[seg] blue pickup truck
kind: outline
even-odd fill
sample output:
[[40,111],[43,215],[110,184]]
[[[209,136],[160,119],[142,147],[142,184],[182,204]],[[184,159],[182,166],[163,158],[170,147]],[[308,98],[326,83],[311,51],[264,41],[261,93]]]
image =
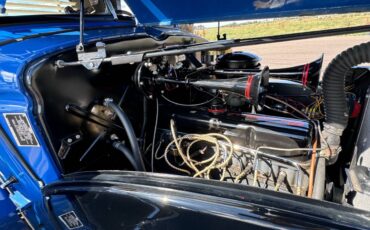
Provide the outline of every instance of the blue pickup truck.
[[[264,37],[231,39],[219,35],[217,41],[210,41],[181,29],[179,25],[215,21],[260,19],[370,11],[370,0],[207,0],[168,1],[164,0],[107,0],[19,1],[1,0],[0,35],[0,229],[7,229],[269,229],[312,228],[321,229],[368,229],[370,225],[370,156],[368,135],[370,131],[370,66],[370,42],[357,45],[338,54],[326,68],[322,69],[323,58],[281,69],[274,69],[262,65],[259,55],[244,51],[230,52],[231,48],[252,45],[357,33],[369,33],[370,25]],[[52,14],[38,14],[38,9],[55,8],[56,3],[59,10]]]

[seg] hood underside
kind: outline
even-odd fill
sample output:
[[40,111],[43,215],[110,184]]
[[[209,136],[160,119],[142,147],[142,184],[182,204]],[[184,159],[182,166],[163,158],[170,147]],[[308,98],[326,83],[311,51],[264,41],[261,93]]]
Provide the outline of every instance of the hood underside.
[[309,15],[330,14],[351,12],[366,11],[370,11],[370,2],[362,0],[270,0],[232,0],[228,1],[216,0],[193,0],[179,1],[157,0],[125,0],[141,24],[150,25],[158,24],[162,25],[181,24],[202,22],[234,20],[254,19]]

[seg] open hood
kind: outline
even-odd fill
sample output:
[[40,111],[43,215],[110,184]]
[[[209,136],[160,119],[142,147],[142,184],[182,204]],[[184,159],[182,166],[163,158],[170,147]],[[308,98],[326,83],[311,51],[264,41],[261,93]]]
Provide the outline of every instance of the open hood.
[[370,11],[370,2],[365,0],[274,0],[231,0],[227,1],[217,0],[193,0],[179,1],[157,0],[125,0],[135,14],[139,22],[144,25],[157,24],[163,25],[180,24],[203,22],[233,20],[252,19],[308,15],[325,14],[364,11]]

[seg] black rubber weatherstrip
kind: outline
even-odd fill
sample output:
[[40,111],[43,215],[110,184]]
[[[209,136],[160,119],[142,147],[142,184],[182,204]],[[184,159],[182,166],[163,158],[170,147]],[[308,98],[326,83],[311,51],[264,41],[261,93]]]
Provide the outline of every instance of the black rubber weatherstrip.
[[[4,46],[10,44],[27,40],[40,37],[49,36],[53,35],[66,33],[71,32],[79,31],[79,27],[77,25],[75,29],[65,29],[56,31],[40,33],[31,35],[25,36],[19,38],[15,38],[2,41],[0,41],[0,46]],[[135,27],[132,25],[126,25],[124,26],[108,26],[94,27],[86,28],[85,31],[97,30],[106,29],[113,29],[128,28]]]
[[30,167],[21,154],[17,149],[14,144],[6,133],[4,129],[0,125],[0,138],[4,141],[6,145],[17,159],[20,163],[25,169],[30,176],[38,183],[38,186],[43,186],[44,184],[42,181],[36,174],[31,167]]

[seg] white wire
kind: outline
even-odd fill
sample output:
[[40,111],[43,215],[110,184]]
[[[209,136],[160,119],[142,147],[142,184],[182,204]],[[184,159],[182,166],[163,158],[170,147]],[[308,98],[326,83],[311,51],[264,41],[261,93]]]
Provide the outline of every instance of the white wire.
[[195,107],[205,105],[209,103],[218,98],[219,94],[218,92],[214,97],[209,100],[199,103],[195,104],[186,104],[180,103],[173,101],[162,94],[161,97],[168,102],[178,106],[187,107]]
[[158,157],[158,155],[161,145],[162,147],[163,140],[160,140],[160,141],[157,148],[155,152],[155,156],[154,154],[156,160],[160,160],[165,157],[163,156],[166,154],[162,154],[162,156]]
[[155,145],[157,129],[158,123],[159,111],[159,107],[158,98],[156,98],[156,115],[154,128],[152,144],[151,161],[151,171],[154,172],[154,161],[155,149]]

